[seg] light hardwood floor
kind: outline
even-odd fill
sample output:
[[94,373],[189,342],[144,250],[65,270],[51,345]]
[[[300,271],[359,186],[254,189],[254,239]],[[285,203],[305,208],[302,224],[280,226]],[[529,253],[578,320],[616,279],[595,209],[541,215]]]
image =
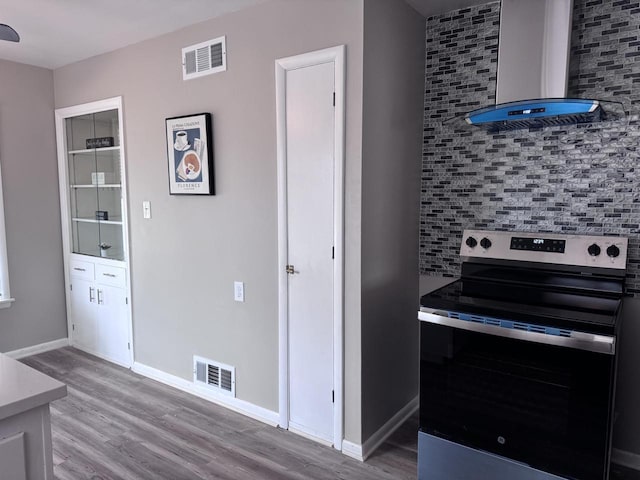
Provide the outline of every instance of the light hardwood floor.
[[250,479],[296,479],[402,480],[416,478],[417,415],[410,419],[364,463],[351,459],[336,451],[291,433],[267,425],[141,376],[72,348],[65,348],[23,359],[24,363],[67,384],[68,396],[51,404],[55,476],[58,480],[79,479],[103,480],[112,479],[168,479],[172,480],[221,479],[237,480]]

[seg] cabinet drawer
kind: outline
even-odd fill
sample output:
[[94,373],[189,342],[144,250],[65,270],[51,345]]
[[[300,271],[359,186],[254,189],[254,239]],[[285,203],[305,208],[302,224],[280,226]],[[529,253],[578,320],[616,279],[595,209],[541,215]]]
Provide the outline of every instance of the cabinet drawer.
[[71,277],[80,278],[90,280],[94,280],[94,263],[86,262],[78,260],[70,260],[70,273]]
[[123,268],[107,266],[98,264],[96,267],[96,282],[114,286],[119,287],[126,288],[126,269]]

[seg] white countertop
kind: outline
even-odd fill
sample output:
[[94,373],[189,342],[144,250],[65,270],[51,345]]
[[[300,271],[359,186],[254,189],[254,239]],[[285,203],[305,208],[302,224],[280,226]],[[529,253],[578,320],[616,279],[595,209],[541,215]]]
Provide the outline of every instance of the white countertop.
[[0,420],[16,415],[64,397],[67,393],[66,385],[1,353],[0,354]]

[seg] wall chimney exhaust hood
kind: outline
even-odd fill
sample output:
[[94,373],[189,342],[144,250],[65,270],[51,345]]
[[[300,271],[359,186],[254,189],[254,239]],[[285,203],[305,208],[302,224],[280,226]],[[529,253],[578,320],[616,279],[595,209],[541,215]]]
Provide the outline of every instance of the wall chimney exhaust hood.
[[606,118],[601,101],[594,100],[566,98],[567,92],[573,6],[573,0],[501,0],[496,99],[496,105],[476,110],[466,114],[465,119],[468,124],[482,127],[491,132],[527,128],[600,121]]

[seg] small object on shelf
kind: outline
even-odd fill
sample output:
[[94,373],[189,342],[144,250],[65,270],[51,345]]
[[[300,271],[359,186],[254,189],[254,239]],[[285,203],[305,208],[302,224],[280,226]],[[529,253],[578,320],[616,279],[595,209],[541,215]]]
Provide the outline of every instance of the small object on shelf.
[[116,174],[110,172],[92,172],[91,177],[92,185],[101,185],[118,183],[120,181],[116,179]]
[[101,185],[105,184],[105,173],[103,172],[92,172],[91,174],[92,184],[95,185]]
[[101,148],[114,146],[114,137],[98,137],[86,139],[86,148],[89,149]]
[[100,250],[100,256],[103,257],[107,257],[107,252],[111,247],[111,245],[107,244],[104,242],[103,242],[99,244]]
[[102,210],[98,210],[96,211],[95,212],[95,216],[96,220],[108,221],[109,219],[108,215],[108,211]]

